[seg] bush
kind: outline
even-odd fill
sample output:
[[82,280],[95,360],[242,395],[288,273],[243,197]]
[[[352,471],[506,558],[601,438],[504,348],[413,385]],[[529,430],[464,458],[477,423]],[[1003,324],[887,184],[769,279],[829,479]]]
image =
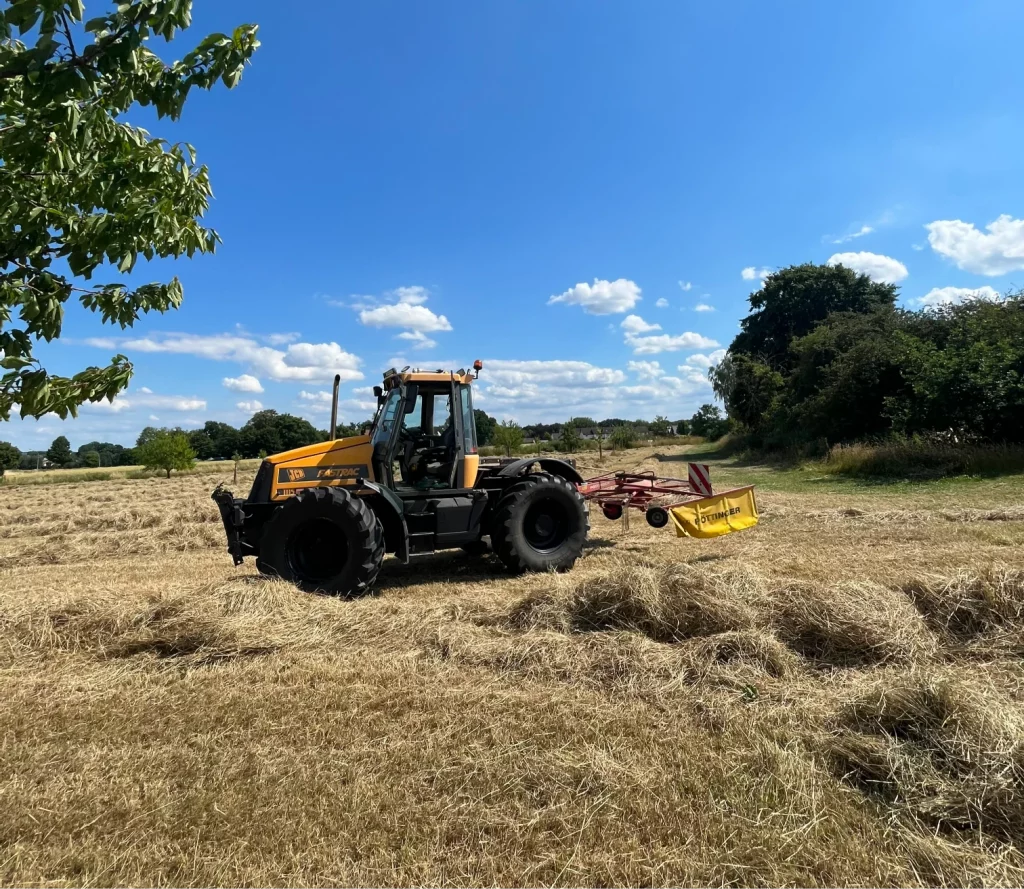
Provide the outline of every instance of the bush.
[[853,477],[931,478],[955,475],[985,475],[1024,472],[1024,445],[963,443],[935,438],[916,437],[908,439],[898,439],[877,443],[856,443],[831,447],[820,468],[828,473]]

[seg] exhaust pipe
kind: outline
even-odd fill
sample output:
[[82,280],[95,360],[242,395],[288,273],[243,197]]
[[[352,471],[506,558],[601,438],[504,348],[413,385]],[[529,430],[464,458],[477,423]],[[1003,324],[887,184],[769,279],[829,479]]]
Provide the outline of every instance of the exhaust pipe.
[[336,374],[334,379],[329,439],[336,440],[337,418],[337,413],[340,382],[341,381],[340,374]]

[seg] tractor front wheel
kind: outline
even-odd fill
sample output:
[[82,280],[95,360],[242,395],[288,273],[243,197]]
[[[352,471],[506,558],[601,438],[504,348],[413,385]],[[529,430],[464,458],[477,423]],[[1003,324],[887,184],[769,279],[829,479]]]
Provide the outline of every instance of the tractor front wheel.
[[279,577],[294,583],[305,591],[352,597],[368,593],[378,575],[384,555],[384,535],[379,521],[364,501],[342,488],[322,488],[305,489],[287,501],[276,511],[264,529],[257,566],[262,574]]
[[561,477],[548,476],[532,483],[514,485],[497,504],[490,528],[491,541],[495,552],[509,569],[517,572],[532,571],[569,570],[582,552],[587,537],[588,523],[584,500],[574,485]]

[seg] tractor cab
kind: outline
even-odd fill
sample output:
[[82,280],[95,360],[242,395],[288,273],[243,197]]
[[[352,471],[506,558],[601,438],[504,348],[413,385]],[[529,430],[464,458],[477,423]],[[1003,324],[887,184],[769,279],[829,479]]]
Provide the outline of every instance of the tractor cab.
[[454,372],[434,372],[412,371],[406,368],[401,371],[391,370],[385,373],[383,386],[376,388],[378,408],[370,433],[373,473],[377,482],[397,492],[462,489],[472,488],[476,480],[479,466],[471,387],[475,375],[462,370]]

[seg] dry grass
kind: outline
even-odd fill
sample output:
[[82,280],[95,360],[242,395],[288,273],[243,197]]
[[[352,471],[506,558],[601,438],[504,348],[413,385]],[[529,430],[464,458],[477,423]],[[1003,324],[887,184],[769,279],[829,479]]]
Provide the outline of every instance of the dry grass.
[[[635,520],[629,528],[595,514],[591,545],[569,575],[508,577],[493,560],[446,553],[385,567],[379,596],[351,602],[308,596],[229,565],[210,492],[212,476],[3,488],[0,499],[0,884],[737,884],[1019,884],[1024,878],[1024,664],[1024,511],[1020,481],[978,482],[956,495],[927,489],[761,494],[762,526],[718,541],[679,540]],[[609,458],[605,467],[680,468],[640,449]],[[714,468],[723,481],[759,479],[763,470]],[[584,470],[596,468],[596,455],[580,455]]]

